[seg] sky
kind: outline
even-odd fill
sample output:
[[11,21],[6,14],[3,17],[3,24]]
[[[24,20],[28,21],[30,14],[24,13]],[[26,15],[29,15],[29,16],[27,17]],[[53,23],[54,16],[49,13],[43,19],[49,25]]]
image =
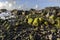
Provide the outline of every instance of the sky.
[[2,8],[10,10],[15,9],[24,9],[22,10],[34,8],[35,9],[42,9],[46,7],[53,6],[60,6],[60,0],[0,0],[0,9],[4,9]]

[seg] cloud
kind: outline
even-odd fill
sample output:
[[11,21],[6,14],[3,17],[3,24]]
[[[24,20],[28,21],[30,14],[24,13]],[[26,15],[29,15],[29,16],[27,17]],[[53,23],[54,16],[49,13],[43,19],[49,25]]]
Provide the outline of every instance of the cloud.
[[17,2],[14,0],[8,0],[4,2],[0,2],[0,9],[5,9],[9,10],[16,9],[24,9],[25,7],[25,5],[23,4],[19,5],[15,3]]
[[9,10],[16,9],[21,9],[19,10],[23,9],[27,9],[27,7],[26,2],[21,4],[19,4],[16,2],[20,0],[7,0],[3,2],[0,2],[0,9],[4,8]]
[[16,4],[16,0],[7,0],[9,3]]
[[38,7],[37,3],[35,6],[36,10]]
[[4,2],[0,2],[0,9],[6,9],[11,10],[17,8],[15,7],[16,5],[16,1],[14,0],[8,0]]
[[5,4],[1,2],[0,3],[0,8],[3,8]]
[[0,9],[11,9],[12,8],[12,4],[7,2],[8,1],[4,2],[0,2]]
[[39,8],[39,5],[37,4],[32,8],[37,9]]

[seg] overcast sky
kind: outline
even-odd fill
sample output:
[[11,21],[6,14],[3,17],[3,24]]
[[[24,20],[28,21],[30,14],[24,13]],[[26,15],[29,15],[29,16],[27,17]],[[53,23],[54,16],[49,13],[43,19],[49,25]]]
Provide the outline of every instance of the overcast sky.
[[0,0],[0,9],[4,8],[9,10],[14,9],[30,9],[31,8],[40,9],[50,6],[60,6],[60,1],[58,0]]

